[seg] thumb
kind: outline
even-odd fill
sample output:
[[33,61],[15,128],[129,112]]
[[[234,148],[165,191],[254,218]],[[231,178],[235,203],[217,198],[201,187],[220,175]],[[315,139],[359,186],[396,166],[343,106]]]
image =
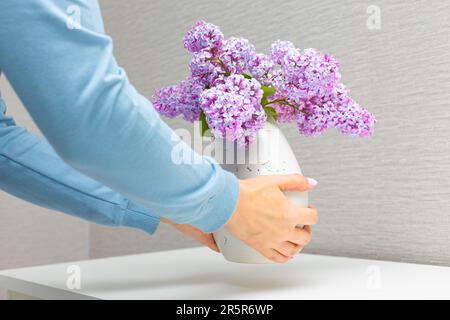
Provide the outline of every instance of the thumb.
[[276,179],[277,184],[282,191],[307,191],[312,189],[319,183],[314,179],[305,177],[299,174],[287,174],[285,175],[278,175]]

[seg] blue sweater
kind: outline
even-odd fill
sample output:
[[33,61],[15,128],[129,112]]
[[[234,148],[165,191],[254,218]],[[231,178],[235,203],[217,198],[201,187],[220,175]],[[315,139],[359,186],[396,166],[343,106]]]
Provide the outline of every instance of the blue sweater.
[[[173,131],[162,121],[149,100],[138,93],[114,58],[112,40],[104,32],[101,15],[97,1],[89,0],[60,1],[56,0],[23,1],[1,0],[0,5],[0,68],[6,76],[31,116],[46,138],[41,140],[16,125],[12,119],[6,116],[4,103],[0,102],[0,188],[28,201],[103,224],[135,227],[151,233],[162,216],[178,223],[189,223],[206,232],[214,231],[224,225],[234,211],[239,193],[238,180],[212,160],[196,154],[178,138],[174,139]],[[193,164],[175,164],[171,158],[172,148],[181,146],[194,159]]]

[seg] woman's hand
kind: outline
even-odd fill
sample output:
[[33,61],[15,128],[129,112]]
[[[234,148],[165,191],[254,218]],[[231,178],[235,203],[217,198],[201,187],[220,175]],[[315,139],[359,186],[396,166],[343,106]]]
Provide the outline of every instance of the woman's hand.
[[161,222],[165,223],[172,226],[177,230],[186,235],[187,235],[202,244],[217,252],[221,252],[220,251],[216,244],[212,234],[208,234],[188,224],[177,224],[165,218],[160,218]]
[[[290,174],[288,175],[278,175],[262,176],[240,181],[240,194],[237,207],[232,216],[225,226],[229,232],[274,262],[283,263],[288,261],[311,241],[311,225],[317,224],[318,218],[317,210],[312,205],[308,208],[300,208],[290,202],[282,191],[309,191],[318,184],[314,179],[306,178],[298,174]],[[304,228],[296,227],[300,225]]]

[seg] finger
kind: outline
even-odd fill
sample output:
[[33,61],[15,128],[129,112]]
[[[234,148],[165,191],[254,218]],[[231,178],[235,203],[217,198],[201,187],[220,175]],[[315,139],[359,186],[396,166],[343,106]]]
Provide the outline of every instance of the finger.
[[317,185],[317,181],[311,178],[307,178],[299,174],[288,174],[284,175],[276,175],[276,182],[280,189],[280,190],[285,191],[289,190],[290,191],[306,191],[312,189]]
[[186,224],[175,224],[174,227],[181,232],[186,235],[194,239],[204,245],[217,252],[221,252],[220,251],[217,246],[213,237],[212,234],[206,234],[200,230],[190,225]]
[[276,250],[285,256],[290,257],[292,257],[299,253],[303,247],[304,246],[288,241],[281,243],[279,247],[276,248]]
[[302,228],[302,229],[309,233],[311,237],[312,235],[312,227],[307,225]]
[[174,223],[168,219],[163,217],[161,217],[160,220],[162,222],[169,225],[175,225],[175,223]]
[[318,214],[317,209],[311,207],[305,208],[301,208],[294,205],[290,204],[289,210],[292,217],[292,223],[295,225],[314,225],[318,223]]
[[268,251],[263,254],[266,258],[274,262],[279,263],[285,263],[292,259],[291,258],[287,256],[284,255],[275,249],[269,249]]
[[213,236],[209,234],[207,234],[203,237],[205,238],[201,240],[201,242],[214,251],[220,253],[220,251],[215,241]]
[[191,232],[191,236],[199,242],[204,245],[213,250],[213,251],[220,252],[219,248],[218,248],[216,243],[212,235],[210,234],[198,233],[192,234]]
[[305,228],[295,228],[290,235],[288,239],[291,242],[295,244],[303,247],[310,243],[310,242],[312,238],[311,228],[308,226],[303,227]]

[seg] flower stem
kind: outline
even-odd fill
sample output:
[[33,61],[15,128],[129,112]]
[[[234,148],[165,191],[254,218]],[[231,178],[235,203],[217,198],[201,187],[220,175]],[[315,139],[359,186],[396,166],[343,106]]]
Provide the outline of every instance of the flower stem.
[[218,57],[217,56],[216,61],[224,70],[227,76],[230,76],[231,74],[231,73],[220,58]]
[[294,105],[290,103],[284,98],[279,98],[281,99],[278,99],[271,101],[264,106],[266,106],[277,103],[290,106],[292,108],[306,114],[310,114],[309,113],[302,109],[301,109]]
[[[223,62],[220,58],[218,54],[215,59],[216,64],[217,63],[224,69],[226,77],[231,75],[231,73]],[[215,56],[217,52],[217,51],[214,47],[212,50],[212,55]],[[211,60],[212,62],[212,59]]]

